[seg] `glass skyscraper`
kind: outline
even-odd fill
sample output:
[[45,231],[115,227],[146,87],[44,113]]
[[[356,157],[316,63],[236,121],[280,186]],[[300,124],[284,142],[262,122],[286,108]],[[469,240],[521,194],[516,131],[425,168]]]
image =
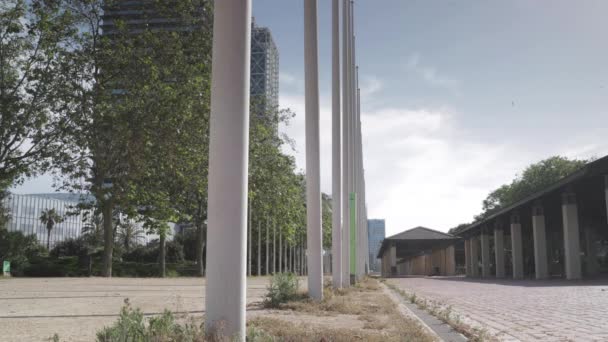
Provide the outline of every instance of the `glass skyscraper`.
[[[279,84],[279,53],[270,30],[265,27],[259,27],[255,25],[255,20],[252,20],[251,44],[250,89],[251,98],[253,102],[252,110],[252,114],[263,115],[278,108]],[[278,125],[275,121],[273,124]]]
[[376,258],[383,240],[385,239],[385,219],[368,219],[368,232],[369,254],[369,259],[370,271],[375,272],[381,272],[381,266],[380,259]]

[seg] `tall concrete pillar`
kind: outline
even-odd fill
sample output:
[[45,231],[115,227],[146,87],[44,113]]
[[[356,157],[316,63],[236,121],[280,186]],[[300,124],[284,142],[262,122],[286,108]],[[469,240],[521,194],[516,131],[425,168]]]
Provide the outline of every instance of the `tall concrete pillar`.
[[605,200],[606,208],[607,220],[608,218],[608,175],[606,175],[604,176],[605,190]]
[[445,249],[446,257],[446,271],[445,271],[447,276],[454,276],[456,273],[455,249],[455,248],[454,244],[450,246]]
[[597,240],[595,229],[588,225],[585,229],[585,240],[586,254],[585,252],[586,257],[585,261],[586,267],[586,271],[588,275],[597,275],[599,272],[599,265],[598,260],[596,256],[596,248],[595,244]]
[[332,5],[332,284],[334,288],[342,288],[342,222],[341,191],[342,183],[341,174],[342,170],[341,153],[341,127],[340,62],[340,29],[339,25],[340,21],[340,9],[339,0],[333,0]]
[[533,207],[532,223],[533,227],[534,250],[535,264],[535,271],[536,279],[544,279],[548,278],[548,265],[547,244],[544,212],[543,208],[539,203]]
[[523,247],[521,227],[520,218],[518,213],[514,213],[511,217],[511,235],[512,257],[513,279],[524,279],[523,258]]
[[309,275],[308,280],[308,290],[310,297],[316,300],[321,300],[323,296],[322,235],[321,224],[321,201],[320,178],[320,144],[319,121],[319,98],[318,75],[318,46],[317,37],[318,33],[317,14],[317,0],[304,0],[304,42],[305,72],[305,115],[306,147],[306,183],[307,239]]
[[349,66],[350,58],[350,34],[349,27],[351,0],[343,0],[342,31],[342,45],[343,49],[342,56],[342,125],[342,229],[342,287],[350,287],[350,208],[349,204],[350,188],[350,167],[351,163],[350,159],[350,142],[349,127],[352,120],[351,115],[351,103],[350,99],[352,95],[349,90],[349,87],[351,75]]
[[469,238],[464,239],[465,257],[465,274],[467,277],[471,277],[471,272],[472,266],[471,268],[472,261],[471,263],[470,247],[471,243]]
[[494,228],[494,241],[495,261],[496,275],[495,273],[496,278],[505,278],[505,261],[504,238],[504,232],[502,226]]
[[397,262],[396,264],[397,259],[396,254],[396,247],[395,245],[391,245],[390,248],[389,263],[390,261],[390,269],[389,274],[392,276],[398,275],[397,274],[396,270],[397,266]]
[[207,270],[206,293],[206,326],[212,334],[217,324],[222,323],[223,334],[245,338],[246,272],[248,161],[249,137],[250,50],[251,46],[251,0],[223,0],[215,3],[214,14],[211,94],[208,193]]
[[562,195],[562,212],[564,236],[564,249],[566,276],[567,279],[581,279],[581,274],[580,245],[579,228],[578,211],[576,195],[571,192],[567,192]]
[[479,275],[479,247],[478,238],[476,237],[471,237],[470,241],[471,269],[471,276],[474,277],[478,277]]
[[486,231],[482,232],[480,239],[481,241],[481,246],[482,268],[482,278],[488,278],[491,276],[490,271],[490,242],[489,235]]

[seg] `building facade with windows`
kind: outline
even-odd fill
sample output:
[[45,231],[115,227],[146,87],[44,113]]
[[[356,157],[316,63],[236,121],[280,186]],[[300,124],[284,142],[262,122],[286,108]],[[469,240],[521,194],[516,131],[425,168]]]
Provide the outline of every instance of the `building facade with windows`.
[[[251,42],[250,93],[253,103],[252,110],[253,114],[264,115],[269,112],[278,108],[279,86],[279,53],[269,28],[256,26],[255,20],[252,20]],[[278,125],[275,121],[273,124]]]
[[370,219],[367,224],[368,226],[369,259],[370,271],[375,272],[381,272],[381,261],[377,257],[382,242],[385,238],[385,219]]

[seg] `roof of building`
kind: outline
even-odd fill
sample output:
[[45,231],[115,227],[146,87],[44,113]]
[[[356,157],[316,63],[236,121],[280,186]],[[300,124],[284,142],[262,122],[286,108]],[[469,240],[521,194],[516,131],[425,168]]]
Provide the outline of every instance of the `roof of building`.
[[420,226],[402,232],[386,238],[385,240],[421,240],[444,239],[456,239],[457,237],[447,233],[445,233],[425,227]]
[[541,198],[542,197],[551,193],[562,190],[572,184],[585,178],[600,175],[606,175],[608,172],[608,156],[606,156],[587,164],[571,174],[548,186],[520,200],[513,203],[482,219],[472,223],[471,225],[458,229],[453,233],[461,234],[484,225],[500,216],[501,216]]
[[460,239],[459,237],[428,228],[419,226],[388,237],[383,240],[378,253],[378,258],[381,258],[385,248],[387,248],[388,244],[392,242],[396,242],[399,244],[408,243],[421,246],[429,244],[444,243],[450,243],[450,241],[455,241]]

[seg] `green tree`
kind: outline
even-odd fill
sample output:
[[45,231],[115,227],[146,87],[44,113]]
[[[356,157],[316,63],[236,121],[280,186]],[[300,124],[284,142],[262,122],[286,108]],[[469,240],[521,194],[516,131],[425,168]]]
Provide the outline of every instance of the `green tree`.
[[55,224],[59,223],[63,221],[63,217],[57,213],[55,209],[51,208],[52,209],[47,209],[43,210],[39,219],[41,223],[45,225],[47,232],[47,245],[46,243],[47,250],[50,249],[50,238],[51,232],[55,225]]
[[48,168],[50,157],[60,152],[60,139],[64,129],[67,97],[61,82],[63,70],[59,67],[65,61],[68,42],[74,33],[72,14],[55,1],[30,0],[7,0],[0,3],[0,190],[6,189],[15,182]]
[[[68,136],[64,142],[64,149],[70,156],[57,161],[63,174],[68,175],[63,186],[73,191],[93,194],[96,200],[94,204],[102,214],[104,226],[104,276],[111,276],[114,236],[113,215],[117,212],[125,213],[132,217],[138,215],[138,209],[143,208],[164,211],[163,204],[148,201],[158,199],[173,191],[169,186],[173,184],[173,179],[154,184],[173,172],[184,160],[182,151],[187,148],[180,144],[183,130],[191,129],[191,119],[199,115],[198,102],[191,101],[195,97],[202,99],[208,97],[204,79],[199,72],[193,72],[193,68],[209,68],[208,63],[201,62],[209,52],[198,48],[200,32],[207,30],[208,23],[205,19],[207,1],[180,0],[171,2],[155,1],[149,4],[153,12],[180,23],[182,29],[168,30],[148,26],[135,33],[126,23],[119,19],[113,22],[116,29],[111,35],[102,35],[101,27],[103,8],[113,6],[116,1],[90,0],[64,0],[65,5],[78,19],[78,34],[72,43],[70,63],[64,65],[74,77],[65,80],[65,86],[74,97]],[[158,215],[150,213],[157,220],[164,220]],[[210,35],[203,35],[206,42]]]
[[500,209],[512,204],[550,185],[571,174],[589,162],[589,160],[568,159],[567,157],[555,156],[530,165],[509,184],[503,185],[489,194],[483,202],[482,213],[474,218],[478,220],[482,219],[500,210]]

